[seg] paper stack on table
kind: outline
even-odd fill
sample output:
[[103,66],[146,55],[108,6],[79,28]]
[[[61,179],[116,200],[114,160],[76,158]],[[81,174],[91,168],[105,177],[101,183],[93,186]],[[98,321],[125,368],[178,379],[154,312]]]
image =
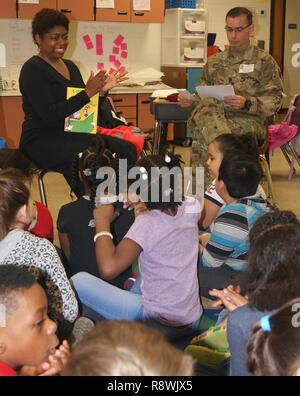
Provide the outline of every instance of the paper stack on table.
[[146,68],[136,72],[132,73],[131,72],[128,76],[128,80],[123,84],[127,86],[130,85],[139,85],[143,86],[151,82],[156,82],[161,81],[162,76],[164,75],[162,72],[158,71],[153,68],[149,67],[151,68]]

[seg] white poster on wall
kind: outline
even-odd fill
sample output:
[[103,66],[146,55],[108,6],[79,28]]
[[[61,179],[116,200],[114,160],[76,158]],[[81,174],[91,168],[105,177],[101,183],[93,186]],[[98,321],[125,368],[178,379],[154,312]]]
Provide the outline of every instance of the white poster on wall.
[[20,3],[27,4],[39,4],[39,0],[20,0],[18,1],[19,5]]
[[113,9],[115,6],[114,0],[97,0],[96,3],[96,8],[109,8]]
[[138,11],[138,10],[149,11],[151,10],[151,1],[149,0],[133,0],[133,10]]

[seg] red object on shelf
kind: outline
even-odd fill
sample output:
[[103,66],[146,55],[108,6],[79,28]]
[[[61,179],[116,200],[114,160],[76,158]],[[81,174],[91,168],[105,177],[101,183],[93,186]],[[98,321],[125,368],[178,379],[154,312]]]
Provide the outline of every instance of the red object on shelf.
[[207,55],[208,57],[214,55],[214,54],[219,52],[220,50],[221,49],[217,46],[208,46],[207,49]]

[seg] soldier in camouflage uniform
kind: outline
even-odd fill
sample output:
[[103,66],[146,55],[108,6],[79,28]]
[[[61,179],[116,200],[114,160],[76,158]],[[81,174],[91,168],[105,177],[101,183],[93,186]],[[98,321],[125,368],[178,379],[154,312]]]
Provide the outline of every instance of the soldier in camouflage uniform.
[[[209,58],[197,85],[223,85],[232,84],[236,95],[224,97],[224,101],[220,101],[213,98],[202,99],[198,96],[193,103],[187,99],[179,97],[182,107],[193,106],[192,113],[187,126],[193,133],[192,155],[191,159],[193,167],[205,164],[207,159],[207,150],[208,146],[216,136],[225,133],[243,134],[251,131],[256,137],[259,145],[265,141],[266,133],[266,119],[274,114],[281,108],[283,97],[283,88],[280,69],[271,55],[255,46],[250,45],[250,37],[253,33],[252,13],[248,9],[241,7],[236,7],[228,12],[226,19],[226,28],[229,44],[229,48]],[[206,184],[209,182],[206,177]]]

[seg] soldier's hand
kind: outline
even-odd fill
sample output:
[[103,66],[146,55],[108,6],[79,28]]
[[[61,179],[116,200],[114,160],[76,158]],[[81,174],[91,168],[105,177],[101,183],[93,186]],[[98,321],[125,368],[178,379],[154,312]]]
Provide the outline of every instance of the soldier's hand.
[[242,96],[236,95],[231,95],[229,96],[224,96],[224,102],[229,106],[237,110],[239,110],[243,108],[245,106],[246,98]]

